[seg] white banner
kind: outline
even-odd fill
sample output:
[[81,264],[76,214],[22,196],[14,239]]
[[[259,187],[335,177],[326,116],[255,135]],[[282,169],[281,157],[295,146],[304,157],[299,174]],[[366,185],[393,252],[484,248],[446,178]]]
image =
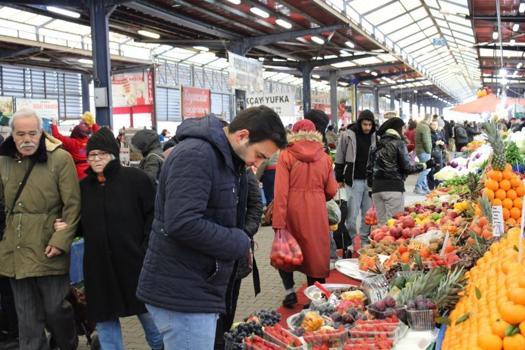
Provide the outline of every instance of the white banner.
[[42,118],[46,118],[51,119],[55,118],[58,119],[59,107],[57,99],[39,99],[19,98],[15,98],[16,110],[19,110],[23,108],[29,108],[33,110]]
[[263,67],[262,62],[254,59],[248,58],[228,52],[229,70],[229,75],[228,84],[230,88],[242,90],[249,92],[260,92],[264,91]]
[[247,107],[251,107],[256,106],[263,105],[267,106],[271,108],[278,114],[282,117],[291,117],[295,116],[295,93],[266,93],[265,94],[249,93],[246,94],[246,101]]

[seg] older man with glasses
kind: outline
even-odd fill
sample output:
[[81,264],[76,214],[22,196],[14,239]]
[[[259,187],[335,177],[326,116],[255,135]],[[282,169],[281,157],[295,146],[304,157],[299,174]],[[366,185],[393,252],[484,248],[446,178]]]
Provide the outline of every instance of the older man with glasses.
[[[48,349],[44,328],[50,331],[59,348],[63,350],[75,349],[78,343],[75,326],[72,307],[65,299],[69,292],[69,250],[79,221],[80,207],[80,192],[74,163],[70,155],[60,147],[61,143],[43,132],[41,119],[33,110],[23,109],[14,114],[11,120],[11,134],[0,147],[0,190],[1,200],[6,212],[5,229],[0,241],[0,275],[9,277],[15,299],[15,305],[19,320],[20,350],[37,350]],[[67,228],[54,231],[54,222],[67,222]]]

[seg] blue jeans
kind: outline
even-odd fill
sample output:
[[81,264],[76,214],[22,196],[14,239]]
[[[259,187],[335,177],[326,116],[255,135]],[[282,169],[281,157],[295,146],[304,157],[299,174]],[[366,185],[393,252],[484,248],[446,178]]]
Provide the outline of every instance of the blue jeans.
[[182,313],[160,308],[147,304],[146,307],[153,317],[156,325],[163,337],[165,350],[214,350],[214,345],[218,314],[214,313]]
[[[96,329],[102,350],[124,350],[123,338],[122,336],[121,327],[119,319],[112,320],[96,323]],[[137,315],[141,323],[144,330],[146,339],[150,347],[154,350],[161,350],[163,345],[162,337],[157,328],[152,317],[148,312],[143,314]]]
[[346,186],[347,190],[350,194],[348,196],[348,202],[347,228],[352,241],[358,233],[357,226],[357,219],[361,211],[360,235],[361,241],[361,246],[368,243],[369,239],[369,234],[370,226],[365,224],[365,215],[368,209],[372,206],[372,202],[368,194],[368,188],[366,180],[354,179],[352,187]]
[[[421,191],[428,192],[429,190],[428,184],[427,181],[427,176],[431,169],[426,169],[421,172],[420,172],[416,183],[415,190],[417,191]],[[417,155],[418,158],[420,163],[424,163],[430,159],[430,154],[428,153],[421,153]]]

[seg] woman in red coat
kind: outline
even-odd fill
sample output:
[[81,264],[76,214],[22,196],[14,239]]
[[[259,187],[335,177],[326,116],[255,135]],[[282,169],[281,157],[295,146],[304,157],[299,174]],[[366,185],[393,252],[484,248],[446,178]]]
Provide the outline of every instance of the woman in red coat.
[[[277,164],[275,180],[274,203],[272,222],[273,230],[286,229],[294,236],[301,248],[304,258],[303,265],[298,269],[307,275],[309,286],[318,281],[324,284],[324,279],[329,275],[330,249],[329,227],[326,202],[335,196],[338,186],[334,174],[330,157],[325,153],[321,134],[316,131],[315,126],[310,120],[302,120],[293,125],[288,147],[281,153]],[[292,307],[297,303],[292,272],[279,271],[287,294],[282,304],[286,307]]]
[[62,135],[58,129],[56,120],[52,120],[51,131],[53,136],[62,142],[63,148],[70,153],[75,163],[78,178],[81,180],[87,175],[85,172],[89,167],[87,160],[86,146],[90,136],[91,130],[99,129],[98,125],[95,124],[96,127],[89,127],[86,123],[82,122],[79,125],[75,126],[69,137]]

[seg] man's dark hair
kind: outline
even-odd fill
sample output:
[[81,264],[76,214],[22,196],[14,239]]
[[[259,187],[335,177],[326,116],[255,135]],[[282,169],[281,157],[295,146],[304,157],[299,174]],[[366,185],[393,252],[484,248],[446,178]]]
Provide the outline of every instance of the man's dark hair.
[[313,109],[304,114],[304,119],[306,119],[312,121],[316,127],[316,130],[321,133],[324,137],[326,130],[327,127],[329,123],[329,118],[326,113],[320,110],[317,110]]
[[408,123],[408,129],[411,130],[416,128],[417,126],[417,122],[415,120],[411,119],[410,119]]
[[327,129],[329,131],[333,131],[334,130],[334,126],[333,125],[329,125]]
[[367,109],[365,109],[359,113],[359,115],[358,119],[363,119],[373,121],[375,120],[375,116],[374,116],[373,112]]
[[251,144],[268,140],[274,142],[278,148],[283,149],[287,144],[287,137],[286,131],[278,114],[270,108],[262,105],[263,106],[251,107],[246,109],[237,114],[233,121],[229,125],[227,130],[231,133],[245,129],[249,130],[249,141]]

